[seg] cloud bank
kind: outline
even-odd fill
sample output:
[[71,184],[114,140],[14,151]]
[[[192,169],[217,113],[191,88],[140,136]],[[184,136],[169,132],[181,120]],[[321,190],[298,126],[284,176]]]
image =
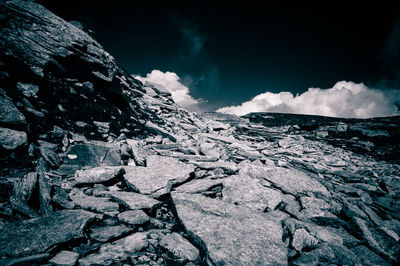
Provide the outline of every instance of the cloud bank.
[[199,105],[202,102],[201,99],[197,99],[193,98],[190,94],[189,88],[180,82],[180,78],[176,73],[167,71],[168,72],[163,72],[159,70],[153,70],[152,72],[147,74],[146,77],[134,76],[137,79],[143,82],[147,81],[158,84],[162,86],[170,92],[172,97],[175,102],[183,107],[189,111],[194,111],[198,112],[200,108]]
[[395,115],[399,115],[396,104],[400,99],[400,90],[388,90],[384,91],[372,89],[362,83],[358,83],[343,81],[336,83],[333,87],[328,89],[310,88],[305,92],[299,95],[294,96],[291,92],[286,92],[274,93],[266,92],[258,95],[249,101],[245,102],[240,105],[221,108],[216,112],[239,115],[244,115],[253,112],[274,112],[319,115],[325,116],[349,118],[365,118]]

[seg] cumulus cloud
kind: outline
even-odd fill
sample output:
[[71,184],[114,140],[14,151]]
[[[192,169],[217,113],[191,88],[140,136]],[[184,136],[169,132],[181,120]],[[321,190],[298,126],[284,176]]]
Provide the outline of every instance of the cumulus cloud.
[[365,84],[343,81],[336,83],[333,87],[328,89],[310,88],[305,92],[299,95],[294,96],[291,92],[284,92],[276,93],[266,92],[258,95],[249,101],[245,102],[240,105],[221,108],[217,110],[217,112],[240,115],[244,115],[253,112],[275,112],[305,114],[349,118],[366,118],[395,115],[399,114],[396,102],[400,100],[400,90],[389,90],[383,91],[369,88]]
[[189,88],[180,82],[180,78],[176,73],[167,71],[168,72],[163,72],[159,70],[153,70],[152,72],[147,74],[146,77],[135,76],[135,78],[143,82],[148,81],[162,86],[170,92],[173,99],[176,103],[180,105],[184,108],[190,111],[199,111],[200,108],[199,105],[201,103],[201,99],[197,99],[193,98],[190,94]]

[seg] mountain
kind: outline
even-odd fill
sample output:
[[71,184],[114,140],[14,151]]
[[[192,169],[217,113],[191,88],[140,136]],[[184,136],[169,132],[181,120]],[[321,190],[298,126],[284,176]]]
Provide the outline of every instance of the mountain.
[[358,120],[288,114],[256,113],[241,117],[216,113],[195,114],[188,112],[173,102],[170,93],[160,85],[136,80],[77,22],[68,23],[33,1],[3,1],[0,5],[0,248],[0,265],[120,265],[124,264],[169,265],[313,265],[324,264],[347,265],[388,265],[400,263],[400,218],[399,117]]

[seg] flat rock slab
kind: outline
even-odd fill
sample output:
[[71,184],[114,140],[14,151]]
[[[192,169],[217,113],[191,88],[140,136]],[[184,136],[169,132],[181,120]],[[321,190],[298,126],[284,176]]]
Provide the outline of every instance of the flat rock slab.
[[149,243],[147,239],[147,233],[138,232],[121,239],[109,244],[102,245],[98,253],[91,254],[79,260],[79,265],[113,265],[119,262],[127,260],[129,256],[147,247]]
[[117,191],[107,191],[103,192],[104,196],[112,198],[115,201],[119,203],[132,210],[141,209],[152,209],[160,205],[162,203],[161,202],[148,196],[133,192]]
[[65,250],[64,250],[60,252],[56,255],[56,256],[52,258],[49,262],[54,265],[71,266],[75,265],[80,255],[77,253]]
[[183,224],[188,231],[199,244],[206,248],[209,256],[213,263],[217,265],[222,265],[226,264],[231,265],[271,265],[275,264],[283,265],[287,265],[287,247],[282,241],[282,230],[281,221],[277,219],[269,220],[267,216],[246,207],[238,206],[216,199],[208,198],[200,195],[181,193],[173,193],[172,198],[176,207],[177,213]]
[[[90,166],[118,166],[121,160],[119,146],[111,144],[103,143],[86,143],[82,143],[71,146],[69,150],[67,151],[67,155],[77,155],[75,156],[67,156],[64,160],[64,164],[69,165],[77,165],[81,167]],[[70,159],[74,157],[76,159]]]
[[202,193],[208,190],[213,187],[220,185],[222,185],[222,180],[216,179],[206,178],[202,178],[204,179],[196,179],[182,185],[175,188],[174,187],[174,191],[178,192],[189,193],[198,193],[196,194]]
[[232,174],[233,173],[237,171],[237,166],[235,163],[226,161],[206,162],[196,162],[194,161],[190,163],[192,163],[198,167],[202,169],[210,170],[217,169],[221,169],[226,173]]
[[121,213],[117,216],[119,221],[122,222],[132,225],[142,225],[150,221],[150,219],[148,215],[144,212],[141,210],[130,210]]
[[75,176],[76,185],[96,184],[99,183],[107,183],[115,181],[117,183],[118,179],[122,179],[123,174],[125,174],[125,170],[121,167],[117,166],[111,166],[109,167],[96,167],[91,169],[85,170],[80,170],[76,171]]
[[128,185],[138,190],[140,193],[154,196],[158,196],[170,192],[172,185],[176,183],[181,183],[188,179],[194,170],[194,166],[190,164],[180,163],[177,159],[168,157],[156,156],[149,156],[146,160],[147,167],[135,166],[124,166],[126,173],[124,177]]
[[246,206],[253,209],[262,211],[269,210],[274,210],[278,204],[282,201],[283,195],[280,191],[269,188],[264,186],[260,184],[259,180],[251,178],[246,175],[233,175],[223,180],[223,192],[222,190],[223,200],[232,203]]
[[89,196],[85,194],[81,191],[77,189],[74,189],[69,195],[73,203],[77,206],[78,206],[83,209],[100,213],[116,211],[120,210],[119,209],[119,204],[115,202],[111,202],[108,198]]
[[49,217],[26,220],[12,224],[10,226],[1,228],[0,233],[0,256],[10,256],[14,257],[24,255],[43,253],[55,246],[69,241],[75,239],[83,237],[83,231],[89,221],[95,217],[95,214],[84,210],[63,210],[52,213]]
[[298,193],[314,192],[324,194],[322,195],[328,196],[329,194],[328,190],[320,183],[303,172],[298,170],[279,167],[266,166],[262,166],[251,164],[247,164],[240,169],[240,173],[248,174],[250,177],[262,180],[266,180],[271,183],[275,186],[285,191],[295,195]]
[[119,225],[115,225],[117,226],[109,226],[97,228],[92,229],[92,232],[90,236],[93,239],[100,242],[107,242],[120,236],[125,235],[132,231],[132,229],[125,226]]

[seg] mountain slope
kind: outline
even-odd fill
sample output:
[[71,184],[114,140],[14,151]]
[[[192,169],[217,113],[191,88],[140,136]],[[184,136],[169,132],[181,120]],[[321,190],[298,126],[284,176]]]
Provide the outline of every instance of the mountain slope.
[[[332,264],[341,265],[388,265],[399,263],[400,208],[399,201],[400,190],[398,158],[380,157],[370,155],[375,151],[388,151],[387,146],[378,146],[382,136],[385,141],[398,137],[398,118],[369,126],[374,121],[338,121],[334,119],[275,114],[252,114],[242,117],[211,113],[200,115],[187,112],[173,102],[170,93],[159,85],[139,82],[133,78],[87,33],[47,11],[44,7],[29,1],[8,1],[0,3],[0,73],[1,77],[0,106],[0,265],[113,265],[117,264],[176,265],[276,265]],[[366,154],[346,145],[347,137],[353,138],[354,130],[376,146]]]

